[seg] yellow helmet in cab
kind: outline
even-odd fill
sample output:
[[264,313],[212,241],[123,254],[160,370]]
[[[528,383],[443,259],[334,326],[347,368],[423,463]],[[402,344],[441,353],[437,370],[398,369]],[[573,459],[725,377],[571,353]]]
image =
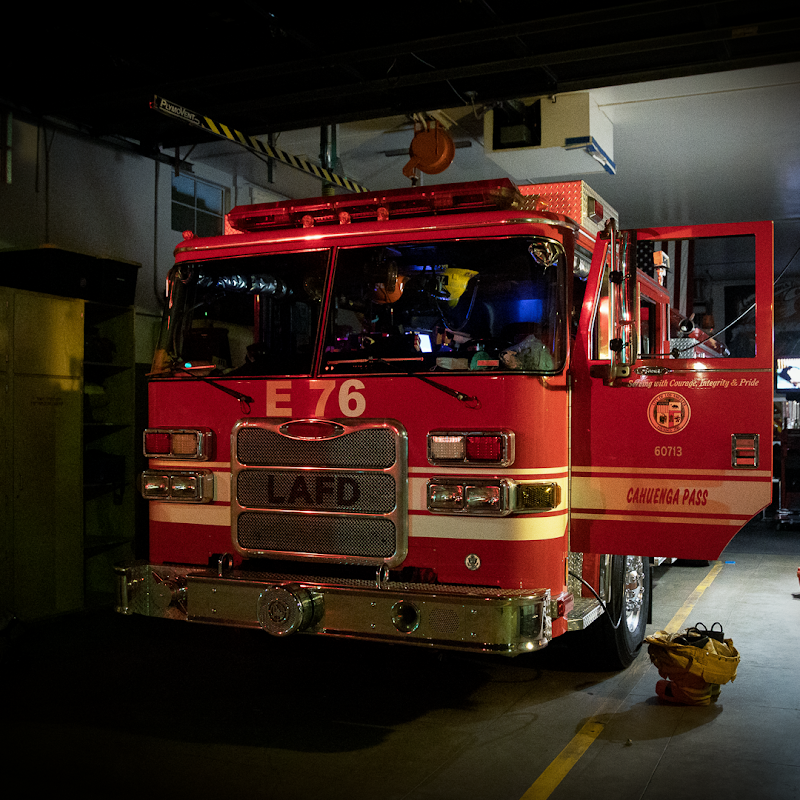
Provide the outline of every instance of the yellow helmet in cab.
[[440,287],[448,296],[448,304],[452,309],[456,306],[467,287],[470,280],[480,274],[476,271],[467,269],[447,267],[441,274],[440,279]]

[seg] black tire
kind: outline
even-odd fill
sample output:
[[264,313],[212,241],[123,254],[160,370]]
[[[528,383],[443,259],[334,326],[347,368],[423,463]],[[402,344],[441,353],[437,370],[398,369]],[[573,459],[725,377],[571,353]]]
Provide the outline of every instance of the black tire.
[[590,648],[599,668],[609,670],[626,669],[639,653],[645,637],[650,604],[651,574],[648,557],[614,555],[612,559],[611,572],[611,598],[607,605],[608,612],[588,628]]

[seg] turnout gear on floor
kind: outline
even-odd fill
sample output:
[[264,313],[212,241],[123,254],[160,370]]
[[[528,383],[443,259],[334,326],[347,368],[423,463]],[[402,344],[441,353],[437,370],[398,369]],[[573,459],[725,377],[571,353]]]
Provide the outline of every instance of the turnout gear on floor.
[[646,638],[650,658],[663,680],[656,683],[656,691],[661,700],[688,705],[707,705],[720,694],[720,685],[735,680],[740,657],[731,639],[725,639],[722,626],[716,623],[709,630],[700,623],[682,632],[672,633],[662,630]]

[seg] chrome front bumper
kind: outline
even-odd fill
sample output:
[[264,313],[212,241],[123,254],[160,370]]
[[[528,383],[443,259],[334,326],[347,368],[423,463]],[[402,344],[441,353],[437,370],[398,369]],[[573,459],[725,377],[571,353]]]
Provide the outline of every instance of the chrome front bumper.
[[279,638],[296,632],[388,642],[400,642],[439,648],[515,655],[543,648],[551,638],[550,590],[512,591],[479,587],[327,579],[322,581],[301,576],[285,576],[229,570],[202,570],[137,562],[117,567],[117,612],[162,617],[236,627],[261,628]]

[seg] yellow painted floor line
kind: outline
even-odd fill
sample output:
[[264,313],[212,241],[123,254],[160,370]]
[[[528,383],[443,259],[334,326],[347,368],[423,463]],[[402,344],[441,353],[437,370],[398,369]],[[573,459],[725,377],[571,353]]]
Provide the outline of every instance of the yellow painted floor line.
[[717,561],[705,578],[692,593],[681,608],[667,625],[665,630],[670,633],[676,633],[680,631],[689,615],[700,598],[705,591],[715,579],[724,566],[723,562]]
[[[614,710],[603,712],[602,710],[591,717],[561,752],[548,766],[539,777],[523,795],[519,800],[546,800],[558,786],[586,751],[602,732],[628,694],[627,690],[623,696],[614,698]],[[718,575],[724,566],[722,562],[717,562],[670,621],[665,629],[669,632],[678,632],[701,597]],[[635,682],[625,681],[625,685],[636,685],[641,675],[650,665],[650,661],[639,658],[628,670]]]

